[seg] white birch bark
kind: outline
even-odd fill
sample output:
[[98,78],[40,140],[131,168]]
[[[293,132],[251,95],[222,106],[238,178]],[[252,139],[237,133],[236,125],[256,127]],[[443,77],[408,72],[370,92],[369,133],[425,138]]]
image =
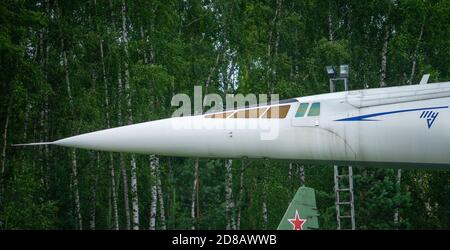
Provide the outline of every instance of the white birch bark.
[[125,166],[125,164],[122,153],[119,156],[119,162],[122,178],[123,189],[124,199],[124,205],[126,224],[126,229],[129,230],[131,229],[131,224],[129,200],[128,181],[127,172]]
[[91,201],[90,220],[90,228],[91,230],[95,230],[96,226],[96,216],[97,196],[97,190],[98,176],[98,172],[100,168],[100,155],[98,151],[96,154],[96,163],[95,176],[94,183],[91,188]]
[[72,178],[73,176],[72,183],[73,181],[72,186],[74,194],[75,204],[75,211],[77,219],[78,225],[78,229],[81,230],[83,229],[82,222],[81,208],[78,184],[77,160],[76,154],[76,150],[72,148],[71,152],[72,164],[71,163],[72,169]]
[[[120,152],[119,157],[119,162],[120,172],[122,177],[123,193],[124,199],[124,203],[125,220],[126,222],[125,227],[128,231],[131,229],[130,206],[129,200],[128,181],[128,176],[127,171],[125,167],[124,156]],[[123,92],[122,69],[120,61],[118,63],[118,77],[117,75],[118,83],[118,125],[120,126],[124,124],[123,120],[122,108]],[[112,1],[110,0],[109,2],[111,10],[111,22],[113,27],[113,31],[116,31],[115,15],[114,14]]]
[[151,155],[149,158],[150,167],[151,183],[151,193],[150,214],[150,222],[149,229],[151,230],[155,230],[156,228],[156,224],[157,204],[157,194],[156,173],[156,165],[158,164],[158,160],[155,155]]
[[381,55],[381,59],[380,78],[380,87],[385,87],[386,85],[386,77],[387,57],[388,45],[390,30],[388,24],[385,24],[385,33],[383,41],[383,45]]
[[304,167],[305,166],[301,165],[299,167],[299,176],[300,184],[301,186],[305,186],[305,176]]
[[[48,172],[48,153],[47,155],[48,146],[44,145],[39,147],[40,155],[40,163],[41,177],[40,175],[42,185],[44,190],[48,190],[48,179],[49,181]],[[47,132],[46,125],[47,125],[46,120],[46,114],[48,95],[46,90],[44,90],[43,95],[43,105],[41,106],[39,127],[40,131],[39,141],[43,142],[46,141]],[[48,80],[48,76],[46,70],[45,65],[47,65],[47,57],[46,55],[47,51],[44,45],[44,33],[46,33],[46,29],[44,27],[39,34],[39,54],[40,52],[39,60],[41,65],[42,65],[45,72],[44,75],[45,80]]]
[[125,0],[123,0],[122,3],[122,33],[123,45],[125,56],[124,64],[125,78],[124,76],[125,83],[124,88],[125,86],[125,99],[127,103],[126,108],[127,106],[128,124],[132,124],[133,120],[132,112],[131,107],[131,103],[130,82],[130,76],[128,62],[129,57],[128,44],[128,34],[126,20],[127,19],[126,15],[127,9]]
[[268,212],[266,200],[264,200],[262,204],[262,208],[263,222],[263,229],[267,229],[268,221]]
[[239,230],[240,230],[241,218],[241,212],[243,200],[244,188],[244,180],[245,166],[245,162],[243,159],[242,161],[240,173],[240,181],[239,192],[238,207],[236,223],[236,229]]
[[227,159],[226,161],[225,159],[225,169],[226,173],[225,184],[225,194],[226,204],[227,224],[226,229],[228,230],[232,229],[232,230],[236,229],[236,227],[234,215],[234,208],[235,206],[233,198],[232,183],[232,161],[231,159]]
[[113,156],[111,152],[109,155],[110,160],[109,158],[110,163],[109,165],[110,169],[111,185],[112,206],[113,220],[113,229],[115,230],[119,230],[119,223],[118,208],[117,195],[116,186],[116,182],[115,171],[113,161]]
[[[125,78],[125,97],[127,104],[128,120],[128,124],[133,124],[133,119],[131,105],[130,76],[128,62],[129,57],[128,46],[128,37],[126,19],[126,15],[127,9],[125,0],[122,0],[122,36],[124,47],[125,58],[124,62]],[[139,212],[137,184],[137,169],[135,156],[134,153],[131,157],[131,183],[132,221],[132,227],[135,231],[139,229]]]
[[[122,179],[123,190],[124,200],[124,205],[126,225],[125,225],[127,230],[131,230],[130,206],[129,199],[128,180],[128,176],[127,171],[125,166],[124,157],[122,153],[120,153],[119,156],[119,165],[121,173]],[[121,69],[121,65],[119,61],[118,66],[118,125],[120,126],[124,124],[123,120],[122,107],[123,85]]]
[[263,229],[267,229],[268,221],[268,211],[267,203],[268,183],[268,179],[267,181],[269,174],[269,162],[270,161],[266,160],[264,162],[264,171],[263,186],[262,205]]
[[191,208],[191,213],[192,225],[191,229],[194,230],[196,229],[197,223],[196,208],[196,206],[198,211],[198,186],[199,166],[199,160],[200,159],[196,158],[194,166],[194,177],[193,186]]
[[408,84],[412,84],[412,81],[415,74],[417,60],[417,56],[419,48],[422,39],[425,23],[426,19],[424,16],[423,22],[422,22],[420,31],[419,36],[417,40],[416,46],[412,57],[413,62],[412,63],[411,71],[410,76],[407,82]]
[[333,31],[332,12],[331,14],[331,0],[329,0],[328,17],[328,25],[329,37],[329,41],[333,41],[334,40]]
[[[82,230],[82,218],[80,206],[80,201],[78,185],[77,163],[76,154],[76,150],[72,148],[71,153],[72,161],[71,161],[73,184],[73,188],[75,203],[75,211],[78,222],[78,229]],[[71,89],[69,73],[68,64],[67,53],[64,46],[64,40],[65,39],[61,38],[61,45],[63,57],[63,64],[65,73],[65,77],[67,93],[69,98],[69,104],[73,113],[74,108],[73,99]]]
[[[144,32],[144,30],[143,25],[140,25],[140,33],[142,40],[144,40],[145,42],[146,38]],[[145,50],[143,51],[144,63],[147,64],[148,64],[148,60],[146,51]]]
[[132,155],[131,164],[131,185],[132,205],[132,226],[133,230],[139,230],[139,212],[137,186],[137,173],[136,160],[134,156],[135,155]]
[[[39,146],[40,164],[40,180],[44,190],[47,190],[47,185],[46,180],[48,179],[47,176],[45,165],[46,160],[45,155],[45,149],[43,146]],[[43,142],[44,140],[45,142],[45,131],[44,129],[45,125],[44,121],[45,117],[44,111],[44,107],[43,106],[40,112],[39,125],[40,130],[39,141]]]
[[156,176],[157,194],[159,203],[160,213],[160,227],[162,230],[166,230],[165,208],[164,203],[164,198],[162,190],[161,177],[160,170],[159,159],[157,158],[158,159],[158,163],[156,166]]
[[[118,212],[117,195],[116,188],[115,173],[113,161],[113,157],[112,153],[109,153],[109,166],[111,182],[111,189],[112,203],[113,225],[113,229],[117,230],[119,229],[118,216]],[[105,114],[106,118],[107,128],[111,128],[110,114],[110,110],[109,91],[105,65],[104,60],[104,56],[103,41],[101,38],[100,43],[100,52],[102,69],[103,81],[104,85],[105,105]]]

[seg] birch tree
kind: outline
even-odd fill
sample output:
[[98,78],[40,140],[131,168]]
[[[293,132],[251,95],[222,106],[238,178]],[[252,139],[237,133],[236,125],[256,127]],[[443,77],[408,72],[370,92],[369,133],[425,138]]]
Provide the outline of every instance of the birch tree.
[[191,229],[194,230],[197,228],[198,224],[198,217],[199,211],[198,204],[198,200],[199,176],[199,159],[197,158],[195,159],[194,168],[194,173],[193,188],[191,198],[191,214],[192,224]]
[[158,163],[158,159],[156,156],[152,155],[149,158],[150,171],[151,181],[151,187],[150,189],[151,193],[150,214],[150,222],[149,229],[151,230],[155,230],[156,228],[156,224],[157,204],[157,182],[155,176],[156,178],[156,167]]
[[10,116],[10,106],[8,106],[7,113],[4,126],[3,133],[3,142],[2,153],[1,178],[0,197],[0,205],[2,202],[3,195],[4,189],[5,174],[6,156],[7,139],[8,135],[8,128]]
[[[83,228],[80,199],[78,184],[78,179],[77,160],[76,149],[71,149],[70,152],[71,158],[72,180],[73,181],[72,186],[74,194],[75,209],[75,213],[77,218],[78,224],[78,229],[82,230]],[[74,113],[74,107],[71,87],[69,73],[69,68],[68,63],[67,52],[65,48],[64,39],[65,38],[61,37],[61,46],[63,58],[63,64],[65,75],[66,87],[67,93],[69,100],[69,104],[73,116]]]
[[225,188],[226,208],[227,220],[227,225],[226,229],[229,230],[231,229],[235,230],[236,229],[236,225],[234,212],[235,206],[233,198],[232,185],[232,161],[232,159],[225,160],[226,175]]
[[[129,58],[128,43],[127,18],[126,11],[127,13],[127,7],[125,1],[126,0],[122,0],[122,7],[121,11],[122,15],[122,33],[123,45],[125,56],[124,64],[125,76],[125,99],[127,104],[128,118],[128,124],[132,124],[133,120],[131,102],[130,77],[129,67],[128,62]],[[132,219],[132,227],[135,231],[139,229],[139,207],[137,187],[137,172],[136,159],[134,153],[131,156],[131,181]]]

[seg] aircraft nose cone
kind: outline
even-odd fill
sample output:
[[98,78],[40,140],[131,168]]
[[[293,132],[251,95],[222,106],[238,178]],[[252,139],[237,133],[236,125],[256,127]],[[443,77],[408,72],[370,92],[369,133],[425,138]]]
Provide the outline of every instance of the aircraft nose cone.
[[147,122],[126,126],[102,130],[70,137],[56,141],[54,144],[62,146],[72,147],[104,151],[125,152],[146,153],[146,148],[150,143],[154,143],[157,137],[163,136],[168,131],[164,129],[164,124],[167,123],[164,119],[157,121]]

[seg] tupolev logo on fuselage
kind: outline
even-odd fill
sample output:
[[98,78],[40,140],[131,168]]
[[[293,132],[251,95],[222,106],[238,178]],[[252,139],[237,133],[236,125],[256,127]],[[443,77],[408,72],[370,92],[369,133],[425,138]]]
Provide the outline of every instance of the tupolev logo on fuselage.
[[439,113],[440,112],[427,111],[423,111],[421,115],[420,114],[420,119],[426,119],[428,128],[430,129],[437,117]]
[[428,129],[430,129],[436,120],[439,114],[439,112],[433,110],[440,109],[447,109],[450,107],[448,106],[438,106],[436,107],[415,108],[409,109],[396,110],[374,113],[368,114],[339,119],[338,119],[334,121],[345,122],[358,122],[381,121],[376,118],[383,116],[392,115],[394,115],[392,114],[411,112],[422,111],[420,116],[419,119],[426,119],[427,123]]

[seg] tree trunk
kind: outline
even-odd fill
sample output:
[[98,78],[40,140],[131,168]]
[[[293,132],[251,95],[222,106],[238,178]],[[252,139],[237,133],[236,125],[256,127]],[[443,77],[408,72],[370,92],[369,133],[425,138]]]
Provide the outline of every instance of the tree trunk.
[[292,162],[289,163],[288,174],[288,180],[291,181],[292,180],[292,176],[293,164]]
[[245,166],[245,162],[243,159],[242,161],[240,173],[240,183],[239,192],[238,207],[236,225],[236,229],[239,230],[240,230],[241,217],[241,212],[243,200],[244,188],[244,178]]
[[226,173],[225,182],[225,192],[226,206],[227,224],[226,229],[228,230],[232,229],[235,230],[236,228],[235,220],[234,215],[234,207],[235,207],[233,199],[232,184],[232,161],[231,159],[227,159],[226,161],[225,159],[225,169]]
[[[48,156],[48,145],[46,145],[39,147],[41,162],[40,166],[41,170],[41,181],[45,190],[48,191],[49,189],[49,178],[48,173],[49,175]],[[43,142],[49,141],[47,139],[48,130],[47,127],[48,124],[46,118],[48,106],[48,94],[47,90],[43,90],[43,103],[41,108],[40,117],[40,141]],[[44,43],[44,33],[48,34],[47,28],[43,28],[40,33],[39,38],[39,50],[40,54],[39,59],[42,68],[44,72],[44,79],[48,82],[48,75],[46,66],[48,62],[47,63],[48,57],[48,45]],[[48,7],[47,5],[46,13],[48,13]]]
[[[144,29],[142,24],[140,27],[140,33],[142,40],[144,40],[145,42],[146,38],[144,33]],[[147,64],[148,64],[148,60],[146,51],[144,50],[143,49],[143,53],[144,63]]]
[[[39,153],[40,157],[39,162],[40,160],[40,178],[42,186],[43,186],[44,190],[48,190],[48,174],[46,166],[47,159],[45,153],[45,149],[42,145],[39,148]],[[45,131],[45,110],[44,112],[45,107],[43,106],[40,112],[39,125],[40,133],[39,137],[39,141],[43,142],[46,138]]]
[[[112,191],[112,186],[111,184],[108,190],[108,204],[107,221],[107,227],[108,229],[112,229],[113,228],[112,224],[112,209],[113,211],[112,204],[112,194],[111,189]],[[114,228],[116,231],[117,229]]]
[[386,76],[387,58],[388,44],[390,31],[389,26],[386,22],[385,27],[385,35],[384,37],[382,50],[381,57],[382,61],[381,59],[380,78],[380,87],[385,87],[386,85]]
[[162,190],[161,178],[160,169],[159,160],[157,157],[158,161],[158,165],[157,163],[156,168],[157,193],[159,202],[160,212],[160,223],[161,227],[159,227],[163,230],[166,230],[165,208],[164,203],[164,198]]
[[[123,154],[121,153],[119,154],[120,162],[119,160],[120,169],[122,177],[124,197],[124,206],[126,221],[126,229],[129,230],[131,229],[130,221],[131,222],[130,216],[130,212],[128,188],[128,176],[125,165],[124,158]],[[120,126],[124,124],[123,120],[122,107],[123,85],[122,79],[121,66],[120,61],[118,64],[119,69],[118,70],[118,125]]]
[[[49,111],[48,104],[49,102],[48,93],[45,93],[44,102],[44,126],[43,131],[44,129],[44,134],[43,141],[48,142],[49,140]],[[49,177],[50,171],[50,166],[49,162],[51,155],[50,157],[49,145],[44,145],[45,169],[46,186],[47,190],[50,188],[50,175]],[[48,82],[48,77],[46,72],[45,77]],[[48,47],[47,45],[47,49],[48,51]]]
[[[118,208],[117,199],[116,186],[115,173],[113,161],[113,157],[112,153],[109,153],[109,166],[111,181],[111,190],[112,202],[113,224],[113,229],[117,230],[119,229],[118,216]],[[104,59],[103,41],[104,40],[100,39],[100,51],[102,71],[104,85],[105,105],[105,112],[107,129],[111,127],[110,109],[109,92],[108,83],[106,73],[106,69]]]
[[112,153],[109,153],[109,158],[110,163],[109,165],[110,169],[111,185],[112,206],[113,214],[113,229],[115,230],[119,230],[119,224],[118,211],[118,207],[117,198],[115,173],[113,161],[113,157]]
[[205,95],[209,94],[208,93],[209,86],[211,82],[212,77],[215,71],[215,70],[219,64],[220,60],[220,52],[218,52],[216,58],[214,66],[212,67],[205,83]]
[[[402,172],[401,169],[398,169],[397,172],[396,180],[397,184],[398,194],[401,194],[401,176]],[[397,207],[395,211],[394,218],[394,222],[397,226],[398,227],[399,222],[400,218],[399,213],[399,208]]]
[[268,187],[269,167],[269,162],[270,161],[266,160],[264,162],[264,170],[263,183],[262,192],[263,190],[262,199],[263,197],[262,205],[262,209],[263,225],[263,229],[267,229],[268,223],[268,216],[267,199]]
[[305,186],[305,178],[304,167],[305,166],[301,165],[299,167],[299,176],[300,184],[301,186]]
[[194,168],[194,179],[193,184],[192,199],[191,208],[192,230],[195,230],[197,226],[197,221],[198,217],[196,216],[196,207],[197,209],[197,214],[198,216],[198,190],[199,184],[198,186],[199,179],[198,181],[199,173],[199,160],[200,159],[196,158]]
[[82,217],[81,213],[80,200],[78,184],[77,162],[76,155],[76,150],[72,148],[71,152],[72,162],[72,176],[73,188],[75,203],[75,211],[77,219],[78,225],[78,229],[81,230],[83,229],[82,224]]
[[128,41],[128,36],[126,20],[126,15],[127,9],[126,5],[125,0],[123,0],[122,3],[122,35],[124,50],[125,56],[124,63],[125,79],[124,77],[125,83],[125,99],[127,103],[128,124],[132,124],[133,122],[133,118],[132,114],[130,86],[130,77],[128,61],[129,60]]
[[331,14],[331,0],[329,0],[328,17],[328,25],[329,37],[329,41],[333,41],[334,40],[333,31],[332,12]]
[[110,109],[109,92],[108,83],[106,73],[106,69],[104,59],[104,53],[103,44],[103,40],[100,40],[100,52],[102,69],[102,73],[104,85],[105,105],[105,110],[106,122],[107,128],[110,128],[111,127],[110,116]]
[[[122,2],[122,35],[124,47],[125,58],[124,62],[125,78],[125,98],[127,103],[128,125],[133,123],[132,109],[131,105],[130,76],[128,62],[129,58],[128,45],[128,39],[126,19],[126,15],[127,9],[126,4],[124,0]],[[131,179],[132,213],[132,218],[133,222],[132,225],[133,229],[138,230],[139,228],[139,209],[138,202],[137,179],[137,173],[136,158],[133,153],[131,156]]]
[[91,230],[95,230],[96,226],[96,215],[97,195],[97,190],[98,176],[98,172],[100,168],[100,155],[98,151],[96,154],[97,163],[95,171],[95,174],[94,185],[92,185],[91,190],[91,199],[92,205],[91,203],[90,220],[90,228]]
[[149,158],[150,165],[151,185],[151,193],[150,214],[150,222],[149,229],[151,230],[155,230],[156,228],[156,223],[157,203],[157,193],[156,172],[156,167],[158,163],[158,160],[155,155],[151,155]]
[[128,191],[128,177],[127,172],[125,166],[125,164],[122,153],[121,155],[120,153],[120,157],[119,161],[122,178],[123,185],[124,201],[124,206],[126,221],[126,229],[129,230],[131,229],[131,223],[130,225],[131,220],[130,215],[130,211]]
[[267,229],[268,221],[268,212],[266,200],[264,200],[262,204],[262,208],[263,222],[263,229]]
[[[279,34],[279,24],[280,22],[278,21],[281,11],[282,4],[282,0],[277,0],[276,3],[275,15],[274,16],[271,23],[272,28],[269,33],[269,37],[267,45],[267,50],[268,70],[266,71],[267,89],[267,93],[272,93],[273,91],[276,75],[276,66],[273,62],[274,57],[278,56],[277,55],[280,35]],[[273,34],[275,30],[275,43],[273,47],[274,47],[274,52],[272,56],[272,46]]]
[[[80,201],[78,185],[77,163],[76,156],[76,150],[72,148],[71,152],[72,162],[71,160],[72,166],[73,189],[74,194],[75,204],[75,211],[78,222],[78,227],[81,231],[82,227],[82,218],[80,206]],[[72,120],[74,117],[74,106],[70,82],[68,64],[67,53],[65,49],[64,43],[64,39],[61,37],[61,45],[63,57],[63,63],[65,75],[67,94],[68,94],[69,102],[72,114]]]
[[136,160],[134,156],[135,155],[132,155],[131,164],[131,185],[132,205],[132,216],[133,222],[132,227],[133,225],[133,230],[139,230],[139,213],[137,184],[137,173]]
[[6,158],[6,150],[7,144],[8,130],[10,115],[10,106],[8,106],[6,118],[4,127],[3,136],[3,140],[2,157],[1,174],[0,178],[1,177],[0,201],[0,205],[2,204],[3,200],[2,201],[4,189],[5,175],[4,177],[5,172]]
[[410,76],[407,82],[408,84],[412,84],[412,82],[415,72],[417,59],[417,55],[422,38],[424,29],[424,25],[426,20],[426,17],[424,17],[421,27],[418,39],[417,40],[417,41],[413,56],[412,57],[413,60],[412,65]]

